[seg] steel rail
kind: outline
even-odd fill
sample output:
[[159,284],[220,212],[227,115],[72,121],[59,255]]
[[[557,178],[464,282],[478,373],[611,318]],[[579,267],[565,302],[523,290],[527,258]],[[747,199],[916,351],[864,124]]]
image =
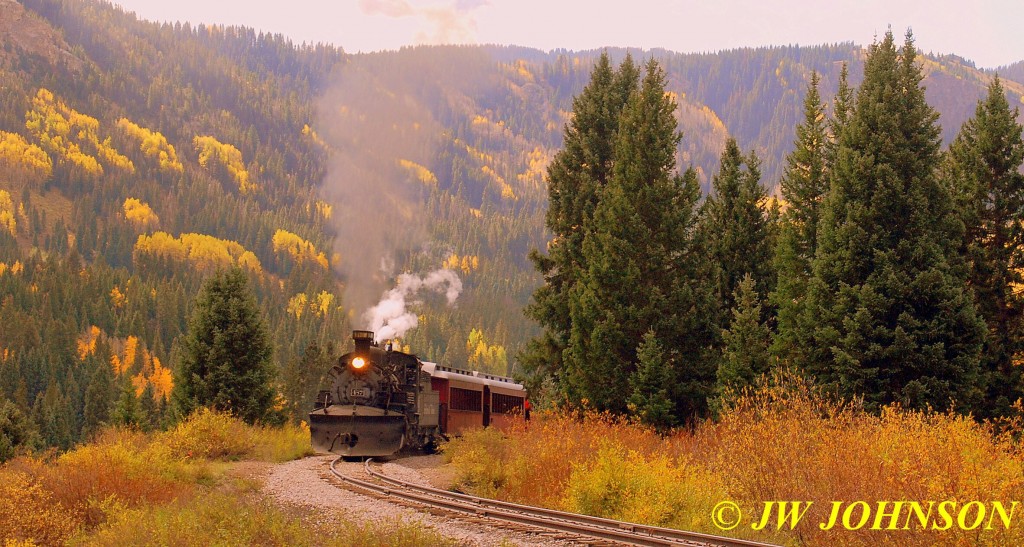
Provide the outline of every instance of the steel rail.
[[702,544],[726,547],[774,547],[769,544],[751,541],[630,523],[493,500],[416,485],[380,474],[370,468],[370,459],[365,462],[364,467],[369,476],[388,484],[387,486],[343,475],[334,468],[340,457],[330,464],[332,473],[344,481],[387,497],[395,497],[404,500],[443,508],[480,517],[486,517],[538,528],[637,546],[661,546]]

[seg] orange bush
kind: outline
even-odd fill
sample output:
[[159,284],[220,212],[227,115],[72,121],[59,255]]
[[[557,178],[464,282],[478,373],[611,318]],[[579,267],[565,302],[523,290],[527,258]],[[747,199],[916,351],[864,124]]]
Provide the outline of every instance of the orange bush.
[[[741,395],[718,418],[665,438],[642,426],[600,415],[571,416],[539,413],[528,429],[522,424],[503,435],[493,431],[471,432],[445,445],[446,458],[454,464],[465,487],[513,501],[718,534],[752,537],[765,541],[811,545],[1024,545],[1024,508],[1018,506],[1009,530],[996,518],[991,529],[962,530],[955,523],[949,530],[870,530],[871,524],[857,530],[819,528],[828,518],[832,502],[865,502],[874,510],[879,502],[1001,502],[1008,510],[1014,501],[1024,499],[1024,458],[1015,439],[1020,427],[998,434],[988,425],[952,413],[914,412],[890,406],[879,415],[868,414],[856,402],[836,403],[796,376],[781,374],[754,392]],[[768,501],[813,502],[812,508],[797,529],[765,534],[749,529]],[[728,500],[740,504],[745,525],[724,534],[709,519],[715,504]]]
[[6,545],[27,544],[48,545],[64,543],[75,531],[78,527],[77,519],[32,475],[13,466],[0,468],[0,544]]

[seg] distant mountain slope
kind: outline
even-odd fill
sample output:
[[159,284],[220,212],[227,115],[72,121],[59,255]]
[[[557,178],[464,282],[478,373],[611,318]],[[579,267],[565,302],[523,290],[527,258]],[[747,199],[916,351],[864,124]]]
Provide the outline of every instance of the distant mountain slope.
[[[0,324],[16,327],[0,329],[0,394],[45,418],[45,408],[68,406],[74,415],[49,436],[52,444],[70,443],[84,432],[85,393],[96,371],[117,359],[116,381],[139,387],[166,385],[155,380],[171,365],[199,283],[214,267],[237,263],[250,271],[275,342],[281,386],[295,409],[306,403],[296,393],[308,387],[297,361],[308,344],[344,344],[346,328],[363,324],[361,314],[406,271],[422,274],[444,267],[459,273],[463,290],[454,306],[433,294],[409,298],[418,325],[403,341],[426,358],[501,372],[511,372],[515,353],[537,328],[520,313],[539,281],[525,257],[530,248],[545,248],[546,165],[560,145],[574,95],[583,88],[599,52],[541,51],[516,47],[415,47],[395,52],[349,55],[329,46],[298,46],[281,37],[233,27],[154,24],[94,0],[0,0],[0,231]],[[824,46],[745,49],[709,54],[629,51],[639,64],[652,55],[665,66],[683,134],[679,165],[695,165],[706,188],[728,135],[763,158],[763,185],[776,185],[812,69],[822,74],[822,96],[832,97],[842,62],[849,63],[852,84],[859,83],[864,50],[850,43]],[[947,143],[971,114],[991,76],[955,56],[925,59],[929,101],[939,110]],[[1002,73],[1013,105],[1024,95],[1024,68],[1020,62]],[[608,50],[617,63],[628,51]]]

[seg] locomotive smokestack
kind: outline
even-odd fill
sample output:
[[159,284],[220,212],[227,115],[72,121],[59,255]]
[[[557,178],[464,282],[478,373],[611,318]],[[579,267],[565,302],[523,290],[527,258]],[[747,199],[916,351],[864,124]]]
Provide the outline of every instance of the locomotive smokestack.
[[360,352],[365,351],[374,345],[374,340],[375,334],[373,331],[359,330],[353,330],[352,337],[355,343],[355,351]]

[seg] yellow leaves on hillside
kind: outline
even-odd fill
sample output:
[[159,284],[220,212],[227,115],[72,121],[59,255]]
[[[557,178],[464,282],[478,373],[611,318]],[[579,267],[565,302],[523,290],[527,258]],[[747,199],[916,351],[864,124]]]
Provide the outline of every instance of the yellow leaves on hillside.
[[121,292],[120,288],[118,286],[114,286],[110,292],[111,302],[112,307],[116,309],[120,309],[126,304],[127,298],[125,294]]
[[148,204],[135,198],[127,198],[123,205],[124,214],[126,219],[134,225],[141,228],[146,228],[154,226],[159,223],[159,218]]
[[0,277],[8,273],[12,275],[17,275],[23,272],[23,265],[20,261],[16,261],[11,265],[6,264],[8,263],[0,262]]
[[325,141],[323,141],[316,131],[307,124],[305,124],[301,132],[303,136],[310,138],[312,142],[313,142],[324,149],[328,149],[329,148]]
[[468,363],[469,369],[499,374],[506,374],[508,362],[505,347],[498,345],[489,345],[485,339],[482,331],[474,328],[471,331],[467,340],[466,349],[469,354]]
[[429,186],[437,186],[438,180],[434,174],[427,168],[417,163],[403,159],[398,160],[399,165],[408,171],[420,182]]
[[46,180],[52,173],[53,164],[49,155],[37,145],[29,143],[25,138],[18,134],[0,131],[0,164],[12,169],[39,181]]
[[442,262],[442,268],[453,270],[461,270],[463,274],[467,275],[479,267],[479,260],[477,256],[473,255],[465,255],[460,258],[457,254],[453,253]]
[[471,122],[472,128],[485,131],[487,134],[496,133],[500,134],[506,130],[505,125],[503,121],[493,121],[486,117],[481,115],[475,115]]
[[130,173],[134,172],[134,166],[130,160],[122,155],[111,146],[109,137],[101,141],[99,137],[99,123],[97,119],[81,113],[69,107],[46,88],[40,88],[36,95],[32,100],[32,109],[26,113],[26,128],[39,142],[43,150],[56,155],[59,160],[76,165],[89,174],[97,176],[104,174],[100,161],[108,167],[120,169]]
[[241,194],[248,194],[256,191],[257,187],[250,179],[250,174],[244,165],[241,152],[233,145],[221,142],[211,136],[196,136],[193,141],[195,149],[199,154],[199,162],[202,167],[209,168],[213,165],[218,165],[225,169],[236,183]]
[[[76,352],[79,359],[83,360],[96,352],[97,343],[101,338],[107,341],[111,347],[110,364],[117,377],[127,374],[136,369],[140,371],[132,377],[132,382],[136,389],[136,396],[140,395],[148,385],[153,385],[154,399],[158,402],[166,402],[173,387],[173,378],[169,369],[163,367],[158,357],[150,353],[142,344],[138,337],[130,335],[126,339],[108,338],[99,327],[94,325],[78,336],[76,343]],[[121,291],[115,286],[112,293]]]
[[278,229],[273,236],[272,243],[274,251],[278,253],[284,253],[294,258],[296,262],[311,261],[321,266],[324,270],[328,269],[328,262],[324,252],[318,252],[313,244],[297,235],[282,229]]
[[142,364],[140,372],[134,375],[131,380],[137,397],[141,396],[148,386],[152,386],[154,401],[166,403],[169,399],[173,385],[173,376],[170,370],[162,365],[158,358],[143,348],[142,353]]
[[504,199],[510,199],[515,200],[517,198],[511,186],[506,182],[504,178],[487,165],[485,165],[480,168],[484,175],[495,183],[500,189],[501,197]]
[[8,348],[3,348],[0,352],[0,364],[6,363],[14,358],[14,351]]
[[262,267],[256,256],[237,242],[226,240],[203,234],[187,233],[175,238],[167,233],[157,231],[150,236],[140,235],[135,245],[134,252],[136,256],[143,254],[167,258],[180,262],[188,262],[205,271],[211,271],[236,265],[258,273],[262,273]]
[[102,333],[98,326],[93,325],[83,333],[79,335],[76,341],[76,350],[79,360],[83,360],[90,355],[94,355],[96,348],[96,344]]
[[17,221],[16,217],[17,213],[10,195],[6,190],[0,190],[0,230],[6,230],[12,235],[17,235]]
[[121,118],[116,122],[116,126],[129,136],[134,138],[140,142],[140,151],[148,158],[155,159],[161,170],[182,173],[183,165],[179,160],[174,148],[161,133],[140,126],[125,118]]
[[316,214],[325,220],[329,220],[332,216],[333,212],[333,206],[325,201],[319,200],[315,200],[311,207],[310,203],[305,206],[308,213],[315,207]]
[[551,158],[550,154],[542,147],[536,146],[527,156],[527,167],[525,171],[517,175],[517,179],[521,184],[535,187],[541,187],[544,183],[544,175]]
[[115,348],[114,352],[111,356],[111,365],[116,374],[120,376],[129,371],[135,364],[138,354],[138,338],[134,336],[128,336],[124,341],[119,351]]
[[321,318],[326,317],[331,310],[336,299],[335,295],[326,291],[321,291],[317,296],[311,297],[304,293],[298,293],[291,298],[288,303],[286,309],[289,315],[295,316],[296,320],[300,320],[303,314],[307,311],[312,312],[316,317]]

